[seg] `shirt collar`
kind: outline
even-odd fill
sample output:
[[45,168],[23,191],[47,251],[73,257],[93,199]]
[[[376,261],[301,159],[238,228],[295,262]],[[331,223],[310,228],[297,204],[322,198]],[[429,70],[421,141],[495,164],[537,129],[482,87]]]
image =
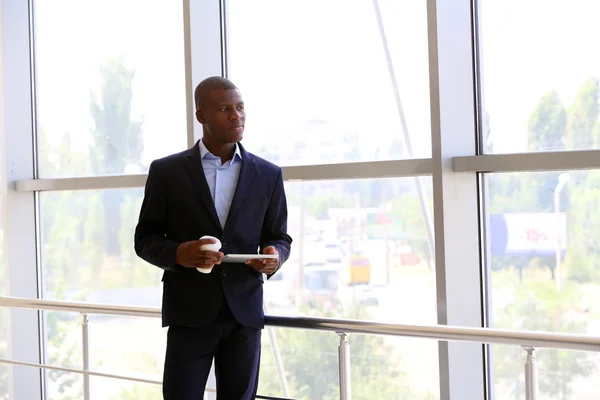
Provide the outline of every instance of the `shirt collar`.
[[[207,156],[209,156],[213,158],[218,158],[210,152],[205,145],[202,139],[199,142],[199,146],[201,159],[203,159]],[[235,150],[234,155],[232,161],[237,158],[242,159],[241,150],[240,152],[240,147],[236,142],[235,146]]]

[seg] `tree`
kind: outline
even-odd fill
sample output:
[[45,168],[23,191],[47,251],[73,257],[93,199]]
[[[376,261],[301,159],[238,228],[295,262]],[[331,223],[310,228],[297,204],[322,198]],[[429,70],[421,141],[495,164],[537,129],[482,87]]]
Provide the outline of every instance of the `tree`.
[[[529,119],[528,130],[528,151],[538,151],[561,150],[565,149],[565,141],[567,129],[567,113],[556,91],[552,91],[542,97]],[[554,190],[557,185],[558,181],[559,172],[542,172],[531,175],[533,179],[529,179],[526,183],[526,190],[531,190],[533,187],[537,193],[535,206],[537,211],[552,211],[554,204]]]
[[[109,61],[101,67],[102,81],[100,95],[91,94],[90,110],[95,123],[95,128],[92,133],[94,144],[90,152],[90,160],[92,164],[92,171],[95,175],[106,174],[121,174],[125,172],[125,167],[130,164],[140,165],[143,146],[141,131],[142,121],[136,121],[131,119],[131,106],[133,94],[132,87],[135,70],[127,68],[124,64],[123,56]],[[120,207],[123,200],[121,191],[104,190],[102,194],[104,210],[104,226],[113,228],[105,230],[105,250],[108,255],[119,256],[121,248],[119,242],[118,233],[121,225],[120,218]]]
[[[48,364],[68,368],[81,368],[81,349],[74,337],[70,333],[70,328],[73,322],[69,320],[67,314],[51,311],[45,313],[45,324],[48,342],[46,350],[46,355]],[[51,398],[58,400],[80,400],[83,396],[83,391],[80,375],[61,371],[50,370],[46,372],[49,382],[48,389],[51,390]]]
[[133,250],[133,237],[143,198],[143,190],[139,189],[134,191],[123,191],[123,200],[120,211],[121,225],[118,238],[121,248],[121,258],[118,263],[113,261],[119,274],[112,280],[112,284],[121,287],[135,288],[140,287],[151,287],[160,284],[161,269],[148,263],[139,257]]
[[568,230],[568,249],[565,259],[565,263],[568,267],[569,278],[580,283],[588,283],[594,281],[598,276],[598,267],[600,263],[600,227],[597,222],[597,217],[600,213],[600,171],[588,171],[582,179],[571,183],[568,189],[570,193],[571,203],[568,215],[569,219]]
[[[57,192],[42,194],[41,203],[42,268],[44,275],[45,290],[48,295],[55,296],[59,293],[66,293],[67,284],[71,287],[84,288],[90,276],[86,254],[78,254],[79,258],[77,264],[73,263],[73,258],[71,250],[81,248],[80,244],[86,231],[86,216],[90,213],[89,206],[94,193],[90,192]],[[53,147],[46,133],[43,129],[39,135],[40,157],[39,155],[40,171],[47,176],[71,176],[83,173],[87,174],[89,165],[87,154],[74,150],[70,134],[66,133],[59,137],[58,146]],[[101,229],[98,223],[89,224],[95,229]],[[103,246],[100,241],[97,246]]]
[[351,195],[342,192],[334,191],[333,193],[327,194],[321,194],[316,196],[312,196],[306,200],[306,204],[309,214],[317,219],[328,219],[329,217],[328,213],[330,208],[351,208],[354,204],[354,200]]
[[[57,192],[42,195],[41,208],[42,268],[44,276],[44,297],[49,298],[82,300],[92,285],[90,261],[82,251],[77,252],[77,263],[73,258],[73,249],[80,250],[86,230],[86,216],[90,214],[89,205],[91,200],[96,194],[92,192]],[[61,176],[86,175],[88,170],[87,155],[75,150],[72,145],[71,136],[67,133],[60,136],[56,148],[52,145],[45,132],[41,131],[39,137],[40,154],[39,159],[40,169],[45,176]],[[78,343],[70,335],[70,328],[74,322],[67,313],[45,312],[46,353],[47,361],[50,365],[58,365],[69,368],[80,368],[81,355]],[[79,375],[58,371],[48,371],[47,375],[48,379],[48,389],[52,398],[63,400],[76,400],[82,397],[81,379]],[[96,229],[102,229],[95,223],[90,223]],[[102,247],[102,243],[97,243],[96,247]]]
[[598,119],[600,112],[598,101],[600,89],[600,80],[596,77],[590,77],[580,88],[573,103],[569,108],[568,112],[567,149],[587,149],[600,147],[600,125]]
[[542,97],[529,119],[528,128],[528,151],[544,151],[564,149],[567,123],[567,113],[556,91],[552,90]]
[[[495,328],[575,333],[587,333],[587,319],[572,308],[579,303],[581,296],[574,284],[565,285],[559,292],[552,281],[535,281],[524,283],[512,282],[515,287],[514,299],[495,318]],[[541,349],[537,355],[539,370],[539,387],[541,392],[553,398],[565,400],[572,391],[572,383],[578,377],[588,376],[594,371],[595,366],[588,353]],[[520,346],[495,346],[494,352],[496,361],[494,375],[498,383],[504,382],[511,385],[513,398],[520,399],[524,397],[523,367],[525,359],[525,352]]]
[[[138,287],[159,284],[159,269],[148,264],[134,256],[132,245],[133,230],[141,201],[142,190],[118,190],[124,200],[120,206],[118,217],[122,222],[119,231],[109,233],[116,238],[125,259],[120,262],[114,259],[107,263],[105,239],[105,210],[100,191],[81,191],[45,193],[41,195],[42,269],[44,276],[44,296],[48,298],[83,300],[88,296],[89,291],[114,287]],[[74,149],[70,134],[66,133],[51,142],[45,132],[41,130],[39,138],[40,153],[39,162],[42,173],[47,176],[60,176],[89,175],[91,170],[89,154]],[[48,313],[46,322],[47,358],[49,364],[78,368],[81,361],[79,346],[70,334],[69,328],[73,323],[71,315],[63,313]],[[56,371],[48,374],[48,387],[51,397],[63,400],[81,399],[81,379],[77,375]]]
[[[600,230],[594,222],[600,207],[598,200],[600,177],[598,171],[572,171],[570,182],[566,189],[570,199],[568,232],[569,242],[569,250],[566,255],[565,262],[569,268],[569,278],[581,282],[591,282],[597,275],[597,266],[600,259],[600,249],[598,244],[600,240]],[[600,80],[595,77],[591,77],[582,85],[568,111],[567,145],[569,149],[599,148],[600,144],[600,107],[599,102]]]
[[[489,200],[488,209],[490,213],[531,212],[554,212],[554,190],[558,183],[559,172],[550,171],[520,174],[505,174],[488,176],[488,186]],[[528,150],[533,152],[565,149],[565,144],[567,117],[566,111],[556,91],[552,90],[543,96],[529,118],[528,127]],[[511,266],[517,269],[521,277],[523,269],[531,265],[542,265],[549,268],[553,279],[556,266],[554,257],[546,256],[539,256],[532,259],[531,256],[511,255],[493,257],[492,266],[495,271]],[[566,209],[569,203],[568,192],[564,190],[561,194],[561,202]]]

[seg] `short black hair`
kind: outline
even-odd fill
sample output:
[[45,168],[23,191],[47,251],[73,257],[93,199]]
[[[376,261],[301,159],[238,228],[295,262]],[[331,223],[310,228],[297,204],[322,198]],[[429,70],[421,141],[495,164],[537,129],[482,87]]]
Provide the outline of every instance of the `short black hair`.
[[232,82],[225,78],[218,76],[214,76],[207,78],[200,82],[195,89],[194,95],[196,110],[200,109],[204,105],[206,100],[212,91],[219,90],[236,90],[237,88]]

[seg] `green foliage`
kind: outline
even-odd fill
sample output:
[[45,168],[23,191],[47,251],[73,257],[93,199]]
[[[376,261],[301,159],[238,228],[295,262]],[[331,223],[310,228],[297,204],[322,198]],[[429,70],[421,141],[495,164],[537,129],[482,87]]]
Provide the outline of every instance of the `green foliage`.
[[597,222],[597,217],[600,213],[600,171],[588,171],[581,181],[572,183],[569,188],[571,201],[568,217],[568,251],[565,258],[565,263],[568,267],[569,279],[582,283],[594,281],[599,275],[597,270],[600,263],[600,226]]
[[569,149],[579,149],[600,148],[600,124],[598,120],[600,113],[600,107],[598,103],[600,88],[600,80],[596,77],[592,77],[585,81],[578,92],[574,101],[568,111],[569,116],[568,121],[568,126],[567,145]]
[[[600,171],[570,171],[570,180],[563,190],[560,199],[561,211],[567,212],[567,251],[562,264],[563,289],[557,292],[555,284],[540,268],[554,268],[553,256],[539,257],[512,255],[492,258],[493,285],[504,294],[500,298],[512,298],[511,303],[494,313],[494,325],[500,328],[587,333],[588,316],[579,305],[581,293],[597,288],[594,284],[600,275],[597,268],[600,263],[600,228],[595,222],[600,211]],[[575,149],[600,147],[600,139],[598,93],[599,87],[598,78],[591,78],[583,84],[574,101],[566,111],[555,91],[550,92],[542,98],[529,119],[528,151]],[[543,172],[488,175],[489,213],[516,212],[554,212],[554,192],[560,172]],[[537,355],[540,373],[540,392],[552,398],[567,399],[576,379],[590,375],[596,367],[586,353],[551,350],[539,350]],[[513,398],[522,398],[524,394],[523,367],[525,352],[517,346],[495,346],[494,373],[497,381],[510,388]],[[521,275],[526,271],[526,280],[514,275],[511,280],[499,282],[508,276],[507,267],[517,268]]]
[[536,200],[535,193],[529,190],[528,186],[529,182],[525,180],[528,174],[522,174],[505,173],[497,174],[487,175],[487,192],[490,200],[486,207],[490,214],[501,213],[536,211]]
[[311,196],[306,199],[306,206],[308,214],[318,219],[329,219],[328,213],[330,208],[351,208],[354,204],[354,199],[348,194],[335,192],[328,195]]
[[[339,399],[338,353],[339,337],[333,332],[323,332],[289,329],[276,329],[276,333],[291,396],[300,399]],[[349,335],[348,340],[351,351],[351,376],[353,399],[383,400],[392,399],[428,399],[431,394],[411,393],[404,373],[398,369],[399,357],[385,337],[371,335]],[[263,394],[283,396],[280,386],[270,343],[263,339],[262,361],[259,392]],[[354,308],[350,309],[340,307],[331,311],[318,310],[318,316],[358,319],[367,319],[363,308]],[[311,311],[306,309],[305,314],[310,315]]]
[[149,384],[135,384],[130,387],[122,390],[119,395],[111,398],[111,400],[161,400],[163,399],[161,386]]
[[92,134],[94,145],[91,151],[92,170],[94,174],[104,174],[123,173],[127,164],[139,164],[143,145],[143,139],[141,133],[142,122],[131,120],[131,109],[133,80],[135,72],[125,66],[123,56],[109,61],[100,68],[102,77],[100,95],[91,93],[90,111],[95,123],[95,128]]
[[[138,259],[131,249],[132,234],[141,200],[141,193],[108,190],[101,192],[43,194],[42,210],[43,262],[45,288],[59,299],[75,288],[97,289],[115,287],[139,287],[156,284],[157,270]],[[563,192],[561,203],[568,212],[569,247],[564,264],[570,280],[559,293],[551,281],[527,282],[513,281],[515,299],[498,313],[495,319],[497,327],[582,332],[586,332],[586,322],[572,312],[572,305],[579,301],[578,289],[598,278],[600,259],[600,228],[595,222],[600,211],[600,171],[576,173]],[[101,68],[102,83],[99,94],[91,94],[90,109],[95,125],[92,135],[94,145],[88,154],[75,150],[69,132],[62,136],[57,147],[53,148],[44,132],[40,132],[40,168],[46,176],[62,176],[123,173],[127,164],[139,165],[142,149],[141,121],[131,119],[131,106],[134,71],[126,67],[122,59],[114,59]],[[599,80],[592,78],[584,83],[571,106],[566,110],[555,90],[544,95],[530,117],[528,125],[528,151],[600,147],[600,134],[598,98]],[[292,394],[298,398],[321,399],[337,398],[337,334],[278,329],[277,334]],[[348,181],[334,186],[333,193],[311,193],[306,202],[307,213],[317,218],[325,218],[330,207],[356,207],[355,196],[359,195],[362,207],[378,207],[389,201],[394,214],[415,238],[414,246],[421,254],[428,254],[425,226],[418,200],[404,181]],[[408,392],[405,374],[398,369],[399,359],[385,337],[353,335],[349,339],[352,351],[352,378],[354,399],[411,399],[420,395]],[[558,172],[489,175],[489,212],[502,212],[551,211]],[[589,375],[594,368],[586,354],[570,352],[542,350],[538,354],[542,392],[553,397],[568,396],[576,378]],[[49,344],[48,363],[77,368],[80,362],[80,350],[69,335],[70,323],[59,313],[49,313],[47,323]],[[516,346],[496,348],[496,379],[507,382],[520,382],[512,389],[515,396],[523,395],[522,378],[524,351]],[[50,375],[50,382],[58,387],[58,399],[68,400],[82,397],[78,376],[57,372]],[[263,350],[263,368],[261,376],[261,393],[281,394],[270,347],[266,345]],[[495,271],[508,267],[536,269],[535,265],[553,267],[551,260],[514,256],[492,259]],[[160,399],[160,391],[149,385],[132,385],[119,393],[118,399]],[[400,158],[404,150],[402,141],[395,139],[389,150],[388,158]],[[336,310],[335,317],[364,318],[361,310]],[[287,197],[291,205],[299,202],[298,190],[290,190]],[[360,154],[356,146],[346,157],[357,162]],[[86,291],[69,295],[84,298]]]
[[[542,97],[529,119],[528,151],[558,150],[582,147],[584,145],[600,145],[600,133],[598,97],[599,83],[597,78],[589,78],[579,91],[572,105],[566,111],[555,91],[551,91]],[[599,181],[597,172],[575,172],[570,172],[571,179],[560,195],[561,210],[567,211],[568,249],[564,262],[570,278],[582,282],[589,282],[597,276],[597,267],[600,254],[600,231],[593,222],[598,209],[598,185]],[[489,213],[512,212],[552,212],[554,208],[554,190],[558,183],[559,171],[492,175],[488,177]],[[495,270],[511,266],[520,269],[530,265],[532,261],[522,256],[495,257],[492,263]],[[540,259],[535,262],[540,262],[553,271],[555,263],[551,260]]]
[[567,116],[566,111],[556,91],[554,89],[542,97],[540,101],[530,117],[528,129],[528,151],[541,151],[558,150],[563,149],[565,140],[567,123]]
[[[397,196],[389,202],[391,209],[391,214],[401,222],[403,227],[403,231],[408,233],[411,238],[409,241],[411,246],[421,255],[427,259],[431,259],[433,256],[430,252],[426,228],[426,222],[424,219],[419,199],[414,193],[408,193]],[[427,199],[427,204],[429,208],[430,215],[433,215],[433,204],[432,199]]]
[[[66,368],[81,368],[81,364],[82,356],[80,344],[74,338],[70,331],[75,320],[70,321],[66,318],[70,315],[56,312],[45,312],[46,318],[45,324],[48,340],[47,351],[46,355],[48,364],[59,366]],[[82,379],[81,375],[60,371],[51,370],[47,372],[47,376],[50,382],[49,386],[56,389],[52,391],[52,399],[61,400],[80,400],[83,396]]]
[[[135,383],[131,383],[119,391],[121,392],[116,396],[112,396],[110,400],[163,400],[161,386],[153,384]],[[156,358],[145,350],[140,348],[139,353],[139,357],[137,357],[130,367],[133,370],[142,370],[152,374],[155,376],[161,376],[162,372],[163,366],[158,364]]]
[[[566,285],[559,291],[553,281],[535,281],[523,283],[514,282],[514,299],[496,314],[494,328],[545,331],[552,332],[584,333],[587,329],[587,318],[581,316],[577,309],[581,296],[575,283]],[[578,377],[588,376],[596,369],[588,353],[544,349],[538,351],[537,358],[539,367],[540,392],[551,397],[564,399],[571,393],[573,381]],[[524,395],[523,368],[525,357],[525,351],[517,346],[502,345],[494,347],[495,368],[494,375],[497,381],[511,383],[513,399],[521,399]]]
[[[105,190],[99,191],[57,192],[42,195],[42,260],[46,296],[61,299],[85,299],[89,291],[101,289],[141,287],[158,284],[158,269],[147,264],[135,256],[132,247],[133,230],[137,221],[142,194],[142,190]],[[123,58],[108,61],[101,69],[101,86],[99,95],[91,94],[90,110],[96,125],[92,133],[93,146],[88,153],[75,149],[68,132],[62,136],[55,147],[44,131],[40,131],[40,168],[46,176],[78,176],[123,173],[127,164],[140,164],[142,148],[141,122],[131,120],[131,106],[134,71],[125,67]],[[79,350],[68,335],[68,326],[72,323],[61,314],[50,313],[47,323],[48,353],[48,363],[55,365],[79,367],[81,358]],[[49,386],[58,399],[81,399],[81,390],[78,376],[58,372],[49,374]]]
[[[131,115],[132,88],[134,75],[134,70],[126,68],[122,57],[109,61],[101,67],[102,82],[100,95],[91,94],[90,112],[95,122],[95,128],[92,134],[94,145],[91,149],[90,159],[92,164],[92,170],[95,175],[102,174],[121,174],[125,172],[125,167],[130,164],[139,166],[141,162],[141,155],[143,148],[143,139],[141,133],[142,122],[132,120]],[[114,227],[118,233],[120,226],[120,209],[123,199],[121,191],[103,191],[102,196],[102,203],[104,207],[104,225]],[[105,230],[105,252],[110,255],[119,256],[121,248],[118,240],[118,236],[109,230]]]

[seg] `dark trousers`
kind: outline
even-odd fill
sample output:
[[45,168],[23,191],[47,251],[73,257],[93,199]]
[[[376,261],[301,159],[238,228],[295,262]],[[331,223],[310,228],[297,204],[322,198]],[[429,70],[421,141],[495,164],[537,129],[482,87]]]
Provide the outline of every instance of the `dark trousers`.
[[258,383],[261,343],[261,330],[243,326],[233,321],[217,321],[210,325],[191,327],[170,327],[168,331],[163,383],[163,396],[165,400],[202,400],[212,362],[214,357],[218,400],[255,400]]

